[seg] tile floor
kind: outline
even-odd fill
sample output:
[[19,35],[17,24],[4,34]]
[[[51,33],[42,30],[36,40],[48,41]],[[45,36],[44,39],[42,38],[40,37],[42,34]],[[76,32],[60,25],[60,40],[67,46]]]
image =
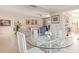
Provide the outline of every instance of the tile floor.
[[[16,36],[13,34],[8,35],[10,34],[6,35],[0,35],[0,53],[18,53],[19,52],[18,47]],[[78,37],[79,39],[79,34],[75,34],[74,33],[73,37],[72,41],[73,39],[73,44],[70,46],[66,48],[58,49],[60,50],[55,49],[51,49],[51,53],[79,53],[79,41]],[[27,43],[27,47],[30,47],[29,43],[28,45]],[[44,50],[43,49],[43,51],[44,51]],[[46,53],[46,50],[45,51]]]
[[71,46],[65,48],[59,49],[50,49],[49,52],[52,53],[79,53],[79,34],[73,34],[73,37],[72,42],[73,42]]
[[0,37],[0,53],[17,53],[18,51],[17,39],[16,38],[14,34],[1,34]]

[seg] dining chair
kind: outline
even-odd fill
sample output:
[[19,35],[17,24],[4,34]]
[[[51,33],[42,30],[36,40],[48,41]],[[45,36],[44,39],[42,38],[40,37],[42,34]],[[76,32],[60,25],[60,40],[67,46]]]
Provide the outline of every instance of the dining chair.
[[44,51],[43,51],[39,48],[35,47],[28,49],[27,48],[26,40],[25,35],[25,34],[21,32],[17,32],[17,37],[19,50],[20,53],[44,53]]

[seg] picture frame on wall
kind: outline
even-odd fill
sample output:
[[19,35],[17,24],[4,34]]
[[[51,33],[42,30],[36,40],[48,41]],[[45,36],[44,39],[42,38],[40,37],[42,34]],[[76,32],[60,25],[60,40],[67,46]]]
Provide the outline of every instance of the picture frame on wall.
[[30,23],[30,21],[28,20],[26,20],[26,25],[29,25]]
[[32,18],[31,23],[31,25],[34,25],[34,20]]
[[0,26],[11,26],[11,20],[0,20]]
[[35,25],[37,25],[37,20],[35,20]]
[[32,19],[30,20],[26,20],[26,25],[37,25],[38,24],[36,19]]
[[58,15],[54,15],[56,16],[52,16],[51,19],[52,24],[59,24],[60,22],[60,16]]

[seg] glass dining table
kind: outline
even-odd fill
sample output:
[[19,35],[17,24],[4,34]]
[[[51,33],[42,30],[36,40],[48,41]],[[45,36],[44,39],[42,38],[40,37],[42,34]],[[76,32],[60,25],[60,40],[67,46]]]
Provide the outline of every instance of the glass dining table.
[[31,29],[31,44],[36,47],[47,49],[59,49],[67,47],[71,45],[72,45],[71,36],[68,37],[63,39],[61,36],[60,34],[60,37],[55,36],[54,33],[49,32],[51,31],[47,31],[44,35],[40,35],[42,34],[36,29]]

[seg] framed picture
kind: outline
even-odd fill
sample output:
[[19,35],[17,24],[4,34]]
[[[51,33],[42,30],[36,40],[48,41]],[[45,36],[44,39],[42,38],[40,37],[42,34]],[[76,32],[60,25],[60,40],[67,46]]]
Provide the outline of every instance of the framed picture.
[[58,15],[54,15],[56,16],[52,16],[51,22],[53,23],[51,24],[56,24],[60,23],[60,16]]
[[29,25],[30,23],[30,21],[28,20],[26,20],[26,24]]
[[32,18],[31,23],[31,25],[34,25],[34,20]]
[[37,25],[38,24],[36,19],[32,19],[30,20],[26,20],[26,25]]
[[10,26],[11,24],[11,20],[0,20],[0,26]]
[[37,25],[37,20],[35,20],[35,25]]

